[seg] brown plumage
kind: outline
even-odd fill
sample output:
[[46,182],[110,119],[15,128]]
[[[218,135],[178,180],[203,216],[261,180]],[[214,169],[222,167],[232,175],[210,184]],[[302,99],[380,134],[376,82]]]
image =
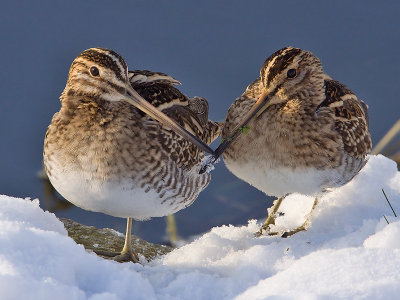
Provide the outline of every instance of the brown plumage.
[[[61,96],[61,110],[55,114],[47,131],[44,146],[44,161],[45,169],[53,185],[67,200],[84,209],[101,212],[115,216],[128,218],[126,248],[119,260],[132,259],[132,250],[129,243],[131,218],[140,220],[167,215],[189,206],[210,181],[210,174],[198,174],[205,152],[170,129],[129,103],[141,96],[135,96],[135,90],[152,104],[205,143],[209,143],[219,136],[222,125],[208,120],[208,102],[202,98],[188,98],[173,86],[177,81],[165,74],[146,71],[133,71],[128,74],[125,62],[116,52],[107,49],[93,48],[83,52],[73,61],[65,89]],[[156,116],[163,120],[164,116]]]
[[[225,142],[216,152],[226,150],[223,155],[226,166],[237,176],[253,185],[267,194],[283,197],[289,193],[296,192],[316,196],[328,188],[341,186],[351,180],[365,164],[372,145],[368,128],[368,119],[367,106],[355,96],[353,92],[344,85],[332,79],[324,73],[319,59],[309,52],[297,48],[287,47],[272,54],[263,65],[259,76],[231,106],[228,111],[222,137]],[[245,124],[247,133],[236,134]],[[271,219],[268,225],[274,223]]]

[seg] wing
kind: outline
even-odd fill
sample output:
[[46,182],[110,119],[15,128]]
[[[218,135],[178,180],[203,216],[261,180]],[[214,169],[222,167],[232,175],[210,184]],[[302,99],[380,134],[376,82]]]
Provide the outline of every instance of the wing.
[[366,104],[361,100],[357,99],[353,92],[344,85],[334,80],[325,80],[325,93],[326,97],[317,108],[316,113],[320,115],[327,113],[333,115],[335,119],[334,124],[335,130],[341,135],[345,151],[350,155],[356,157],[365,157],[371,150],[372,144],[369,131],[368,108]]
[[154,106],[161,110],[176,105],[188,105],[189,99],[178,90],[174,85],[181,83],[168,75],[163,73],[144,70],[134,70],[128,72],[128,77],[132,87],[144,98]]
[[202,140],[208,144],[212,143],[216,139],[220,136],[222,129],[224,123],[211,121],[208,119],[208,115],[209,107],[208,102],[205,98],[199,97],[195,97],[190,100],[189,104],[188,109],[195,114],[199,122],[196,125],[205,129],[202,136]]
[[203,141],[208,144],[215,140],[220,134],[222,129],[222,123],[212,121],[208,120],[208,103],[206,98],[195,97],[189,100],[189,104],[187,106],[177,105],[172,106],[165,109],[162,111],[172,118],[183,127],[187,130],[198,137]]
[[[206,143],[209,144],[221,134],[222,123],[214,122],[208,120],[208,103],[206,99],[197,97],[190,99],[186,96],[178,89],[173,85],[181,83],[166,74],[148,71],[135,70],[128,73],[131,85],[140,95],[183,127]],[[204,155],[196,146],[182,138],[168,129],[162,128],[157,122],[151,121],[148,125],[149,134],[154,134],[155,138],[159,139],[161,144],[167,153],[180,165],[192,165],[201,161]]]
[[129,70],[128,72],[128,76],[130,81],[132,85],[146,83],[163,83],[171,85],[181,85],[181,83],[177,80],[170,76],[164,73],[145,70]]

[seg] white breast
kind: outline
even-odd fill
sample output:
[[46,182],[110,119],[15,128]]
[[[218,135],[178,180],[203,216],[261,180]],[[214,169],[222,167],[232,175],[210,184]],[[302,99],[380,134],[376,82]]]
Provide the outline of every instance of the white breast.
[[[120,181],[109,179],[101,179],[91,177],[91,172],[81,172],[64,169],[57,169],[58,165],[52,164],[52,174],[58,174],[49,176],[50,181],[54,187],[62,196],[75,205],[86,210],[100,212],[117,217],[131,217],[137,220],[144,220],[153,217],[159,217],[171,214],[186,207],[189,203],[181,196],[172,195],[172,192],[166,192],[162,197],[153,189],[147,189],[147,186],[141,187],[136,184],[131,180],[127,180]],[[162,201],[170,196],[174,196],[172,201]]]
[[302,169],[293,169],[284,167],[272,168],[259,162],[249,162],[241,164],[240,165],[233,161],[225,161],[227,168],[235,175],[268,195],[272,196],[281,197],[290,193],[298,193],[306,195],[318,195],[323,189],[340,185],[340,172],[337,170],[318,170],[314,168]]

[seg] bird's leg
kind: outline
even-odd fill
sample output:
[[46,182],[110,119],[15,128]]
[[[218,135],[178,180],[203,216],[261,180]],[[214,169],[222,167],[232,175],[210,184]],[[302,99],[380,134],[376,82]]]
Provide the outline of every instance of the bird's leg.
[[119,262],[126,262],[131,261],[138,264],[139,260],[137,254],[133,251],[132,246],[131,232],[132,228],[132,218],[127,218],[127,225],[125,241],[124,246],[121,252],[122,253],[117,253],[99,250],[97,250],[93,251],[97,254],[102,256],[113,257],[112,259]]
[[178,235],[175,217],[174,218],[174,214],[170,214],[172,215],[168,215],[166,219],[167,225],[167,226],[166,230],[169,237],[169,243],[172,245],[176,245],[176,244],[178,240]]
[[127,218],[127,225],[125,241],[124,246],[122,250],[120,255],[114,257],[114,260],[121,262],[131,261],[138,264],[139,260],[137,254],[133,251],[132,246],[131,232],[132,226],[132,218]]
[[311,211],[307,214],[307,216],[305,222],[300,226],[294,229],[283,233],[281,237],[286,238],[291,236],[301,231],[306,231],[310,226],[310,221],[311,215],[316,206],[318,202],[318,197],[315,198]]
[[277,233],[270,232],[269,233],[270,228],[269,227],[272,223],[274,226],[275,222],[275,217],[278,210],[284,198],[283,196],[282,198],[278,198],[278,199],[274,201],[273,206],[269,209],[273,211],[272,212],[268,214],[268,217],[264,224],[261,227],[255,234],[256,237],[260,237],[263,233],[263,231],[264,231],[268,232],[269,235],[276,235]]

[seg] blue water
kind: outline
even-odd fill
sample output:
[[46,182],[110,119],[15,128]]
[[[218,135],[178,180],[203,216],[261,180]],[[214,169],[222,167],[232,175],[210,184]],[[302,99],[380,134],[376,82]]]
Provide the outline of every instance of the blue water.
[[[400,1],[316,1],[203,1],[198,4],[187,1],[39,1],[2,2],[0,13],[1,66],[0,81],[0,193],[21,197],[40,198],[42,207],[56,211],[56,215],[71,218],[85,224],[111,227],[124,232],[125,220],[88,212],[56,201],[46,193],[43,183],[35,175],[41,167],[42,145],[46,128],[60,104],[58,98],[65,85],[68,70],[72,61],[82,50],[97,46],[112,48],[121,54],[132,69],[148,69],[168,73],[183,83],[181,89],[187,94],[207,97],[210,104],[210,118],[222,121],[229,106],[258,75],[259,69],[266,58],[275,51],[288,45],[310,50],[322,60],[326,72],[352,89],[359,97],[369,104],[372,139],[377,142],[400,116],[399,54],[400,40]],[[192,206],[176,214],[179,234],[184,237],[205,231],[213,226],[225,224],[245,224],[248,219],[264,217],[271,199],[234,177],[220,163],[214,172],[212,182]],[[134,230],[145,239],[160,243],[165,237],[165,219],[159,218],[147,222],[135,223]]]

